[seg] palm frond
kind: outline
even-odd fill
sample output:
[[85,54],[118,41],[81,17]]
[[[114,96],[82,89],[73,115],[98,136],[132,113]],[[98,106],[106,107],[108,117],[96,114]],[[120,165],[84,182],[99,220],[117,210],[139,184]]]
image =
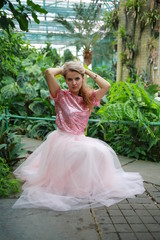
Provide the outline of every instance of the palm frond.
[[73,24],[68,21],[63,17],[60,15],[57,16],[59,17],[54,18],[54,22],[57,22],[63,25],[70,33],[74,33],[75,31]]

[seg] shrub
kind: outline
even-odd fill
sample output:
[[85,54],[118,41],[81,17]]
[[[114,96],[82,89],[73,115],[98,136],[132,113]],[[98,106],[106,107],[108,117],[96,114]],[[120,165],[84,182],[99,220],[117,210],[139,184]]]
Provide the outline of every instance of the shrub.
[[11,196],[9,195],[18,192],[20,192],[20,180],[14,178],[13,174],[11,174],[10,169],[7,163],[6,164],[6,160],[0,157],[0,197],[6,197]]
[[[160,127],[150,125],[150,122],[160,122],[160,104],[158,101],[154,100],[154,96],[145,90],[144,86],[139,82],[135,84],[126,82],[119,82],[113,84],[105,103],[99,110],[98,113],[101,118],[101,122],[96,126],[99,128],[95,132],[95,136],[103,139],[111,145],[118,154],[120,154],[139,159],[149,160],[154,161],[160,161],[160,153],[158,149],[160,148]],[[112,121],[112,123],[106,124],[107,121]],[[93,130],[95,124],[91,124]]]
[[5,121],[3,121],[1,122],[0,135],[0,157],[6,160],[6,163],[10,166],[12,166],[19,161],[19,160],[26,152],[27,151],[23,149],[23,144],[21,144],[21,140],[20,136],[17,136],[15,132],[11,132],[7,130],[6,131],[5,125]]

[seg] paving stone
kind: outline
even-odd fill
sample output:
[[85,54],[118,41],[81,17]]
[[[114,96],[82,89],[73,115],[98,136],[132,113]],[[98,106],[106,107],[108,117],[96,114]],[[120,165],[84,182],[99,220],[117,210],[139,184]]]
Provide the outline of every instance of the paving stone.
[[158,224],[145,224],[145,225],[150,232],[159,232],[160,234],[160,225]]
[[160,203],[160,197],[155,197],[156,202],[159,203]]
[[111,216],[112,222],[115,223],[127,223],[126,219],[124,217],[118,216]]
[[156,223],[156,220],[151,216],[140,216],[140,220],[141,219],[143,223]]
[[123,240],[133,240],[137,239],[134,233],[120,233],[119,236],[120,234],[120,239]]
[[152,237],[151,233],[147,232],[149,233],[143,232],[145,233],[136,233],[136,235],[138,239],[139,240],[154,240],[153,235]]
[[158,197],[160,197],[160,192],[158,190],[155,192],[153,192],[153,196]]
[[118,204],[119,209],[125,209],[123,210],[129,209],[127,210],[132,210],[132,206],[131,205],[127,203],[128,204]]
[[139,204],[131,204],[131,206],[134,210],[141,209],[141,210],[146,208],[143,206],[145,205]]
[[136,204],[137,203],[137,199],[135,198],[130,198],[129,200],[128,198],[129,204]]
[[102,234],[104,232],[110,233],[112,233],[116,232],[116,230],[113,224],[106,224],[106,225],[101,227]]
[[160,223],[160,216],[154,216],[154,220],[155,219],[157,223]]
[[153,232],[152,234],[154,238],[154,240],[160,240],[160,233],[157,233]]
[[125,216],[127,220],[128,223],[136,223],[134,224],[138,223],[142,223],[142,220],[137,216]]
[[106,208],[103,206],[100,207],[96,208],[95,207],[94,212],[104,212]]
[[134,210],[122,210],[123,215],[128,216],[136,216],[136,214]]
[[122,214],[120,210],[108,210],[109,215],[114,216],[122,216]]
[[147,204],[152,203],[152,200],[146,197],[147,198],[140,198],[136,200],[136,203],[143,203],[141,204],[149,203]]
[[146,225],[142,224],[138,223],[140,224],[130,224],[131,227],[134,232],[148,232],[148,229],[144,226]]
[[111,225],[112,222],[110,218],[110,217],[106,211],[105,207],[102,208],[101,207],[98,211],[98,208],[94,209],[91,210],[94,212],[96,219],[96,221],[99,222],[97,223],[102,225],[110,223]]
[[156,185],[155,186],[158,191],[160,191],[160,186]]
[[151,210],[153,209],[148,209],[149,213],[153,216],[159,216],[160,214],[160,210],[159,209]]
[[128,224],[114,224],[115,228],[116,228],[117,232],[121,233],[124,232],[131,233],[132,231],[132,230]]
[[147,198],[146,197],[146,193],[144,192],[143,194],[139,195],[136,196],[137,201],[139,199]]
[[146,210],[135,210],[136,214],[139,216],[146,216],[150,215],[148,211]]
[[157,205],[153,203],[151,204],[143,204],[144,208],[147,209],[157,209]]
[[104,215],[99,216],[101,215],[96,215],[96,218],[97,222],[101,225],[108,224],[108,223],[112,224],[112,221],[111,220],[107,215],[103,214]]
[[119,210],[119,206],[118,208],[119,205],[113,205],[108,208],[111,210]]
[[105,240],[120,240],[117,233],[109,233],[105,232],[103,233],[102,234],[102,238]]

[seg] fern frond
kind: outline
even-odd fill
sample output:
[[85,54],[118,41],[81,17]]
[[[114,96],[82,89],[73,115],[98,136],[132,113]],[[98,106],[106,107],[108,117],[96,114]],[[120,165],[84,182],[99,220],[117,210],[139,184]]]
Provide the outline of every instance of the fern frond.
[[124,112],[127,118],[127,119],[135,121],[136,119],[136,109],[132,107],[134,106],[131,105],[131,101],[129,99],[124,105]]

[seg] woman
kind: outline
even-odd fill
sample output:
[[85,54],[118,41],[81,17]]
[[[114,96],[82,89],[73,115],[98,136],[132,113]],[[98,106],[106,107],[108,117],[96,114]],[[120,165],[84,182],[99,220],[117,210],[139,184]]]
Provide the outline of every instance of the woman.
[[[56,118],[56,122],[58,129],[54,131],[48,136],[46,141],[41,144],[30,156],[14,173],[18,177],[25,182],[23,186],[23,192],[21,196],[13,206],[15,208],[47,208],[55,210],[64,211],[83,208],[96,207],[103,205],[108,206],[112,205],[126,198],[133,197],[137,194],[141,194],[144,192],[143,181],[139,173],[128,173],[124,172],[115,153],[107,144],[100,140],[84,136],[84,131],[87,125],[89,116],[94,106],[99,105],[101,99],[110,88],[110,84],[100,76],[89,70],[86,70],[80,62],[76,61],[66,62],[62,68],[50,68],[46,70],[46,78],[50,92],[51,98],[55,100]],[[84,74],[89,75],[99,86],[99,90],[92,90],[86,86]],[[55,79],[55,75],[62,74],[65,78],[66,82],[68,86],[68,90],[62,90]]]

